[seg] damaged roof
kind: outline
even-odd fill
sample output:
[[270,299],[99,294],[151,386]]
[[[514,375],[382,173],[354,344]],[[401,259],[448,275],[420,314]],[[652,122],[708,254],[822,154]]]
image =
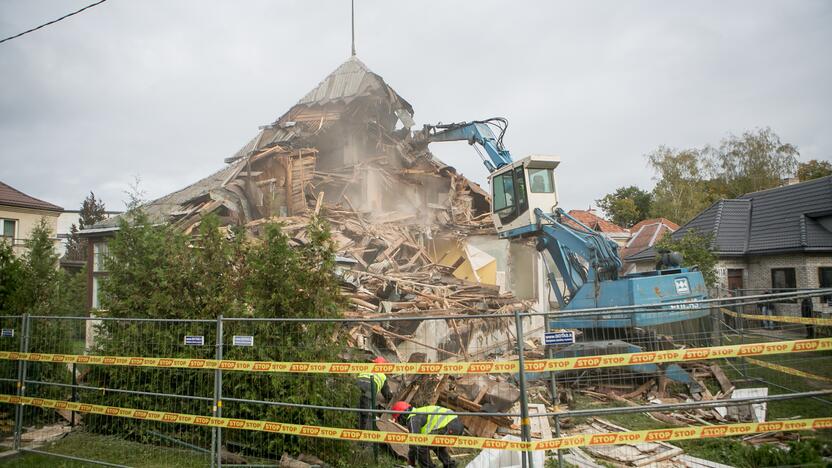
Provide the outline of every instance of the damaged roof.
[[[832,251],[832,175],[802,183],[745,194],[738,198],[719,200],[671,235],[675,239],[692,230],[713,236],[713,250],[721,256],[760,255],[791,252]],[[651,247],[626,258],[627,261],[653,260],[656,256],[655,249]]]
[[[426,149],[413,148],[410,144],[409,121],[412,107],[354,56],[339,67],[272,125],[264,128],[230,160],[225,168],[180,190],[145,204],[142,208],[154,223],[170,222],[188,234],[204,215],[214,212],[226,223],[242,225],[264,218],[302,215],[311,205],[320,207],[324,201],[331,206],[343,203],[351,210],[366,210],[383,218],[380,208],[393,211],[407,207],[439,223],[470,223],[489,212],[488,194],[477,185],[434,158]],[[381,197],[375,192],[404,182],[412,190],[397,190],[397,197]],[[88,231],[117,228],[120,217],[115,217],[97,224]],[[418,193],[426,190],[440,191],[429,198]],[[319,147],[324,149],[320,156],[322,167],[317,164]]]
[[352,56],[298,101],[297,105],[304,105],[308,106],[323,105],[338,101],[348,102],[358,97],[366,96],[381,90],[389,94],[393,99],[401,104],[412,114],[413,110],[410,104],[402,98],[390,87],[384,81],[382,77],[369,70],[364,63],[355,56]]
[[[287,118],[300,107],[310,108],[335,104],[348,104],[357,98],[364,97],[376,94],[384,97],[391,102],[394,111],[403,111],[408,115],[403,117],[408,120],[413,114],[413,107],[400,96],[378,75],[369,70],[365,64],[353,55],[304,96],[290,109],[270,125],[265,126],[244,146],[224,162],[232,162],[265,148],[287,142],[301,133],[301,128]],[[321,120],[321,127],[325,122]]]
[[[188,201],[209,194],[211,190],[221,186],[223,182],[233,175],[245,161],[241,160],[222,169],[184,188],[147,203],[142,208],[152,223],[160,223],[168,221],[172,213],[176,212],[180,207]],[[94,225],[90,231],[117,227],[122,215],[118,215],[104,220]]]

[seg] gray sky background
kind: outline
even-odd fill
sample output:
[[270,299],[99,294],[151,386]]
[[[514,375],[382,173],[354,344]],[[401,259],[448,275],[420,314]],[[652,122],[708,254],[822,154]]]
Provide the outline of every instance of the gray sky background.
[[[535,153],[560,155],[559,189],[563,208],[584,208],[620,185],[654,186],[643,155],[661,145],[683,148],[718,142],[725,135],[770,125],[784,141],[798,145],[802,159],[832,159],[832,3],[827,1],[598,2],[418,1],[356,0],[357,55],[414,106],[417,124],[506,116],[511,123],[505,141],[516,158]],[[113,0],[50,27],[0,45],[0,180],[29,194],[74,210],[91,189],[104,199],[109,209],[123,209],[124,191],[136,174],[149,199],[174,191],[222,167],[223,161],[256,134],[258,126],[272,122],[349,56],[349,2],[345,0],[285,1],[232,1]],[[0,36],[6,37],[62,15],[93,1],[3,0],[0,4]],[[482,184],[486,171],[466,143],[432,144],[435,155]]]

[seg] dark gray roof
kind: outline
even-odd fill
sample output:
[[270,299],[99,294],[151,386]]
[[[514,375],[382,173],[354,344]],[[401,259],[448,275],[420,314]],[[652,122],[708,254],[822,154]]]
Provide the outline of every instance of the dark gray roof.
[[[736,199],[727,199],[716,202],[674,233],[672,238],[677,238],[692,230],[713,235],[713,249],[721,256],[759,255],[789,252],[832,251],[832,175],[802,183],[746,194]],[[657,255],[652,247],[626,257],[629,262],[652,260]]]
[[748,252],[755,252],[781,251],[787,249],[797,249],[808,250],[832,248],[832,234],[829,223],[832,218],[832,176],[797,184],[743,195],[740,199],[750,200],[753,205],[753,221],[750,227]]

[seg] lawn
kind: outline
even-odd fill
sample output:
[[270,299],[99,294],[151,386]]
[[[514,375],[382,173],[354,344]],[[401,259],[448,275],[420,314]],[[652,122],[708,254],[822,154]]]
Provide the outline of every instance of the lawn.
[[[151,446],[114,437],[95,435],[79,431],[74,432],[59,440],[43,446],[38,450],[54,453],[144,468],[150,468],[175,466],[185,468],[211,465],[208,455],[189,450]],[[13,457],[0,459],[0,466],[29,467],[52,466],[72,468],[92,465],[38,454],[24,453]]]

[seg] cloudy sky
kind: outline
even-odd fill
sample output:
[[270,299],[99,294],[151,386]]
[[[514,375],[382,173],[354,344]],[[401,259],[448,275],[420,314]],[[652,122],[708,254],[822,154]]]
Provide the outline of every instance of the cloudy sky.
[[[800,147],[801,159],[832,159],[832,2],[825,1],[601,2],[412,1],[356,0],[357,55],[414,106],[418,124],[506,116],[511,123],[505,141],[516,158],[535,153],[561,156],[559,175],[561,206],[582,209],[618,186],[634,184],[650,189],[654,181],[643,156],[658,146],[689,147],[715,143],[728,134],[769,125],[785,140]],[[0,46],[0,179],[22,191],[73,210],[91,189],[104,198],[109,209],[122,209],[127,185],[137,175],[148,199],[164,195],[214,171],[257,132],[257,126],[272,122],[349,56],[349,4],[348,0],[260,1],[112,0],[69,19]],[[93,1],[3,0],[0,4],[0,36],[5,37],[48,21]],[[472,149],[462,142],[431,146],[436,155],[482,183],[486,173]]]

